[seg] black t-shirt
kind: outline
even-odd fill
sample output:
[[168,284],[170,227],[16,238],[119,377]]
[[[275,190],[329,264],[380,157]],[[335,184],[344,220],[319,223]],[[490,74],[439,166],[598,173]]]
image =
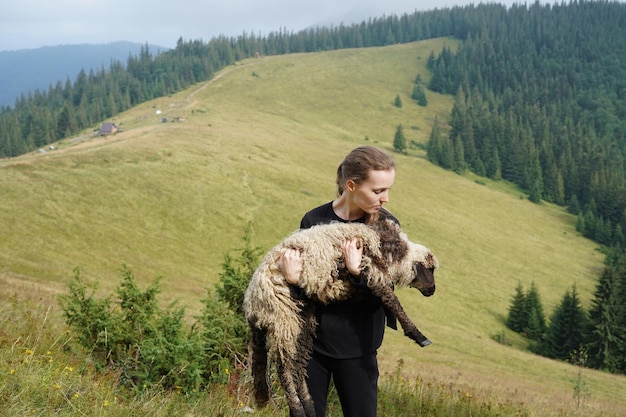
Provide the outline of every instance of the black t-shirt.
[[[340,359],[346,359],[360,357],[376,351],[381,345],[384,333],[385,323],[385,310],[380,299],[372,294],[365,285],[360,285],[356,294],[348,300],[325,305],[318,303],[315,310],[318,323],[314,345],[314,351],[330,357]],[[309,211],[302,218],[300,227],[304,229],[320,224],[335,222],[350,223],[336,215],[330,202]],[[397,219],[386,210],[382,210],[380,214],[389,218],[398,223]],[[362,218],[354,221],[363,223],[366,218]]]

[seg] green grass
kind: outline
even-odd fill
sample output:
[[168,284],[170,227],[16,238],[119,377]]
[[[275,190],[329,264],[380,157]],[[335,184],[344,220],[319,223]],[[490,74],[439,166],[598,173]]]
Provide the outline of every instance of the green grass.
[[[211,385],[208,390],[187,394],[180,390],[163,390],[158,387],[146,387],[138,394],[125,390],[118,371],[114,370],[97,371],[89,355],[76,349],[72,338],[79,337],[64,327],[56,314],[58,310],[50,308],[53,299],[38,297],[34,292],[20,297],[3,294],[0,310],[0,319],[4,324],[0,337],[3,355],[0,365],[0,408],[5,416],[121,416],[235,416],[254,411],[255,415],[264,417],[288,415],[284,397],[280,393],[275,378],[275,395],[269,407],[255,410],[250,394],[251,378],[246,370],[238,374],[225,369],[227,383]],[[508,415],[529,416],[533,413],[525,404],[483,395],[473,397],[478,391],[473,387],[464,387],[452,380],[443,382],[429,377],[405,378],[404,361],[399,360],[393,374],[383,379],[380,386],[379,415],[394,417],[421,415],[456,417],[479,415],[484,417]],[[338,399],[331,395],[327,416],[338,417],[342,415]]]
[[[447,120],[454,99],[428,92],[428,107],[420,107],[409,99],[417,73],[428,79],[424,66],[429,53],[455,43],[450,38],[388,47],[249,59],[226,69],[211,82],[197,85],[185,92],[141,105],[113,119],[124,131],[108,139],[84,137],[61,140],[55,151],[0,161],[0,288],[3,296],[22,299],[39,293],[50,305],[72,277],[73,267],[82,266],[84,279],[100,279],[102,292],[107,295],[118,283],[120,264],[126,263],[141,283],[162,275],[163,302],[179,299],[189,307],[190,314],[197,310],[206,288],[216,282],[225,252],[239,248],[246,224],[253,224],[253,244],[268,249],[297,227],[303,212],[335,197],[334,172],[342,157],[352,148],[366,142],[390,150],[397,124],[403,124],[407,141],[426,143],[434,118]],[[421,386],[452,386],[454,391],[486,403],[523,404],[532,416],[573,415],[576,367],[532,355],[524,350],[526,341],[505,329],[503,321],[517,283],[536,283],[548,315],[574,282],[587,306],[603,261],[594,243],[580,237],[574,230],[575,218],[556,206],[531,204],[519,191],[503,183],[476,184],[475,178],[444,171],[425,161],[422,151],[411,150],[408,155],[394,154],[398,168],[389,206],[411,238],[430,247],[440,259],[436,294],[427,300],[411,289],[397,291],[409,314],[434,344],[422,350],[399,333],[389,330],[379,356],[383,378],[393,379],[399,359],[403,359],[402,378],[425,381]],[[589,415],[626,415],[626,378],[586,369],[583,374],[592,393],[582,409]],[[4,353],[19,336],[9,333],[0,346]],[[501,345],[491,337],[502,332],[514,345]],[[161,123],[161,116],[185,118],[181,123]],[[104,401],[106,391],[94,394],[93,404]],[[397,93],[404,101],[401,109],[392,104]]]

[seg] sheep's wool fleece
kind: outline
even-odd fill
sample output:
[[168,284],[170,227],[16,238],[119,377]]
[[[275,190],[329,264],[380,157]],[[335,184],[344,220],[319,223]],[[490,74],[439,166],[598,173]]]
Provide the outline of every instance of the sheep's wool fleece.
[[[254,283],[259,285],[250,285],[250,287],[269,287],[281,292],[283,287],[286,292],[284,296],[290,296],[288,284],[278,266],[280,256],[289,248],[302,250],[303,265],[299,285],[308,296],[325,303],[329,301],[347,298],[352,287],[343,281],[337,279],[339,272],[338,268],[342,260],[341,244],[348,238],[356,237],[364,246],[364,253],[373,251],[380,257],[378,246],[379,236],[372,228],[360,223],[331,223],[297,231],[277,245],[267,254],[257,269],[251,280],[271,280],[271,285],[264,285],[260,282]],[[369,257],[363,256],[364,263],[363,267],[368,266]]]

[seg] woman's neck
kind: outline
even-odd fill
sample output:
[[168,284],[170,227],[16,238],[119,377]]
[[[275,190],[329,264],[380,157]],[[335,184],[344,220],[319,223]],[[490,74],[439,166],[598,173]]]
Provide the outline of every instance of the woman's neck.
[[342,219],[347,221],[351,221],[359,219],[363,217],[366,213],[359,207],[351,203],[348,197],[347,193],[344,192],[341,196],[334,200],[332,206],[334,211],[336,215]]

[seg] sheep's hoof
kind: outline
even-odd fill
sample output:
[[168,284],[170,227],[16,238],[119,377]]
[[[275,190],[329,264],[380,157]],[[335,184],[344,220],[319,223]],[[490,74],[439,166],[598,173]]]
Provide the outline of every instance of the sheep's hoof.
[[429,339],[425,339],[417,343],[422,347],[425,347],[432,344],[432,343]]

